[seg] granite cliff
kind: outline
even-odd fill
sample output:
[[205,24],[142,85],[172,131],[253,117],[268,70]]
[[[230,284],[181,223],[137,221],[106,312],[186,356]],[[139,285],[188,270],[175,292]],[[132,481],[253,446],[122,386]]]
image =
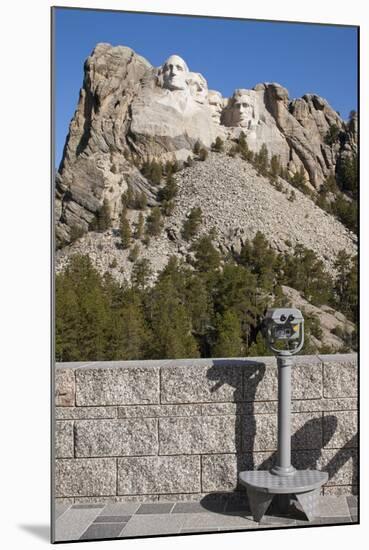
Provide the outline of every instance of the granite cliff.
[[[84,65],[84,79],[76,111],[70,125],[61,163],[56,176],[56,239],[59,247],[71,242],[73,232],[87,233],[104,202],[108,205],[113,223],[118,224],[122,208],[122,197],[129,187],[135,193],[144,194],[149,208],[158,204],[157,188],[142,172],[142,164],[150,158],[163,163],[176,160],[181,168],[191,156],[196,142],[208,150],[218,137],[229,147],[243,132],[250,150],[257,154],[265,143],[270,158],[274,155],[287,175],[301,174],[307,188],[314,193],[322,186],[329,175],[334,175],[339,162],[346,157],[350,158],[356,151],[355,117],[347,125],[323,98],[313,94],[307,94],[298,99],[290,100],[286,88],[276,83],[257,84],[252,90],[236,89],[231,98],[223,98],[217,90],[209,90],[204,75],[192,72],[183,59],[173,54],[160,68],[154,67],[145,59],[127,47],[98,44]],[[246,208],[237,219],[235,230],[248,231],[250,214],[260,217],[253,225],[262,224],[264,215],[262,210],[255,212]],[[354,247],[353,238],[347,235],[344,227],[334,226],[334,238],[343,239],[350,250]],[[226,169],[218,166],[221,181],[223,171],[231,171],[237,178],[240,174],[236,160],[229,157]],[[210,191],[206,173],[201,173],[195,188],[201,193],[203,181],[210,193],[217,194],[216,182]],[[242,178],[245,188],[250,181],[250,190],[257,174],[245,168]],[[174,226],[178,217],[185,214],[186,204],[178,204],[173,214]],[[282,243],[277,227],[270,230],[274,241]],[[333,255],[338,245],[331,248],[327,246],[323,256]],[[299,239],[304,241],[305,229],[301,228]],[[242,195],[234,196],[235,202],[245,200]],[[213,164],[208,162],[203,166],[213,170]],[[180,181],[186,181],[185,172],[181,172]],[[236,190],[229,188],[229,200]],[[335,139],[327,140],[327,135],[333,135]]]

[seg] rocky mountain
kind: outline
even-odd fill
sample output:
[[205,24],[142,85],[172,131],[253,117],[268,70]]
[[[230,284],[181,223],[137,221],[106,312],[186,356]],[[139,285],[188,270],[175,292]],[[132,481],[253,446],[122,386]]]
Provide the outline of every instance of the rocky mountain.
[[[175,160],[182,166],[193,154],[195,143],[208,150],[219,137],[229,147],[244,133],[250,151],[258,153],[265,143],[270,158],[274,155],[287,177],[300,174],[307,188],[314,192],[322,186],[329,175],[334,175],[339,163],[356,153],[355,117],[348,126],[325,100],[313,93],[291,100],[286,89],[277,83],[258,83],[252,90],[236,89],[231,98],[223,98],[219,92],[208,89],[205,76],[190,71],[185,61],[176,55],[170,56],[161,67],[155,67],[128,47],[98,44],[85,63],[83,84],[75,114],[71,122],[61,164],[56,177],[56,239],[59,247],[71,242],[75,234],[87,233],[105,201],[109,208],[113,223],[117,224],[122,210],[122,196],[130,186],[133,192],[144,194],[149,207],[157,204],[157,188],[142,172],[142,164],[149,159],[164,163]],[[180,218],[187,212],[190,203],[205,199],[205,204],[222,193],[223,204],[234,203],[228,210],[231,216],[220,221],[223,245],[237,245],[237,239],[260,226],[276,246],[281,247],[286,234],[292,233],[292,242],[300,240],[315,243],[312,230],[322,242],[321,254],[329,262],[332,255],[341,244],[353,250],[355,240],[323,213],[319,213],[299,195],[295,205],[289,204],[281,193],[269,188],[270,208],[274,202],[274,217],[279,219],[279,226],[264,212],[261,197],[255,187],[259,176],[238,158],[212,156],[203,166],[180,172],[181,191],[171,223],[175,234]],[[198,178],[193,187],[200,194],[198,199],[185,188],[187,179],[190,186],[193,177]],[[168,238],[167,247],[177,246],[175,240]],[[230,178],[228,188],[221,183],[229,174]],[[313,213],[313,221],[308,219],[306,208]],[[330,236],[324,245],[324,232]],[[208,213],[217,217],[221,212]],[[211,219],[205,214],[206,223]]]
[[[153,278],[163,269],[171,255],[184,260],[191,254],[192,242],[183,238],[182,231],[184,223],[193,208],[201,207],[203,214],[199,235],[215,229],[215,240],[220,250],[225,254],[230,251],[238,252],[247,239],[251,240],[258,231],[262,232],[275,250],[281,252],[292,252],[297,243],[315,251],[329,272],[333,272],[333,263],[339,251],[343,249],[352,255],[356,253],[356,236],[332,216],[315,205],[312,200],[287,182],[280,180],[280,192],[275,188],[266,177],[260,176],[252,165],[239,158],[233,158],[224,153],[210,152],[205,161],[195,161],[192,166],[184,168],[175,175],[178,189],[171,215],[163,218],[163,230],[146,245],[139,240],[132,239],[132,245],[139,242],[141,258],[149,259],[153,272]],[[115,220],[111,229],[104,232],[90,232],[72,244],[57,251],[57,272],[65,267],[71,254],[75,253],[88,254],[101,273],[108,271],[120,282],[130,279],[133,263],[128,260],[130,249],[121,249],[120,244],[119,220]],[[127,210],[127,217],[133,230],[141,212],[145,221],[150,214],[150,208],[143,211],[132,209]],[[292,192],[297,197],[290,201]]]
[[[347,315],[319,302],[310,302],[302,284],[293,288],[282,283],[282,293],[285,301],[303,309],[310,326],[310,339],[315,350],[351,348],[355,333],[353,276],[342,291],[332,290],[346,267],[337,272],[337,259],[344,250],[348,260],[356,255],[358,238],[351,230],[355,192],[350,177],[357,150],[357,119],[353,114],[348,124],[319,96],[309,93],[298,99],[290,99],[285,88],[275,83],[259,83],[251,90],[240,88],[229,98],[223,98],[217,90],[209,90],[204,76],[190,71],[185,61],[176,55],[170,56],[161,67],[155,67],[128,47],[98,44],[84,66],[84,79],[76,111],[70,125],[61,163],[56,176],[56,272],[63,272],[74,254],[88,255],[101,275],[108,273],[120,284],[131,279],[138,262],[149,264],[148,283],[153,288],[171,256],[195,270],[194,244],[198,238],[209,234],[224,263],[229,258],[241,258],[241,252],[256,235],[263,235],[271,248],[283,258],[292,257],[299,246],[314,252],[331,278],[332,293],[339,293]],[[184,229],[197,211],[196,230],[189,236]],[[344,168],[348,184],[339,188],[336,184]],[[347,223],[347,207],[351,218]]]

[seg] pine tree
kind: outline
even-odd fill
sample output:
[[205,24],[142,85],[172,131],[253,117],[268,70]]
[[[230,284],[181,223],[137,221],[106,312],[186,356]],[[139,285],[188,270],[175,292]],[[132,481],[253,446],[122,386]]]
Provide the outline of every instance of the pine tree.
[[338,160],[336,167],[337,182],[338,182],[340,188],[345,192],[349,194],[354,198],[357,198],[358,188],[358,167],[357,156],[353,155],[352,157],[345,156],[339,159]]
[[139,214],[138,220],[135,227],[134,238],[136,239],[140,239],[143,237],[144,229],[144,217],[141,211]]
[[255,166],[259,173],[264,176],[267,175],[268,170],[269,166],[268,159],[268,151],[265,143],[263,143],[259,152],[255,156]]
[[349,201],[344,198],[342,193],[339,193],[332,205],[332,211],[335,216],[349,229],[355,233],[357,233],[358,227],[358,223],[357,200]]
[[195,207],[191,209],[191,210],[187,218],[184,222],[182,231],[182,235],[184,239],[188,241],[192,239],[198,232],[202,222],[202,211],[200,207]]
[[168,174],[166,178],[166,183],[164,187],[159,191],[158,196],[159,200],[162,201],[169,201],[173,199],[177,196],[178,192],[178,186],[172,174]]
[[242,159],[247,161],[248,162],[253,162],[254,158],[254,154],[253,153],[249,148],[246,140],[246,136],[242,130],[239,136],[237,146],[233,146],[232,148],[233,152],[233,155],[238,152],[240,153]]
[[239,357],[244,355],[244,348],[242,339],[240,322],[236,313],[231,310],[227,310],[223,316],[218,316],[216,324],[217,334],[216,342],[213,348],[212,355],[215,357]]
[[216,152],[222,152],[224,149],[224,144],[222,139],[218,136],[217,137],[215,141],[212,145],[212,149]]
[[248,149],[247,141],[246,140],[246,136],[244,132],[242,130],[239,135],[238,142],[238,144],[241,150],[243,150],[247,151]]
[[251,272],[257,276],[258,285],[271,292],[273,289],[276,277],[275,269],[276,271],[277,258],[275,253],[262,233],[258,231],[251,244],[247,239],[242,247],[239,255],[238,262],[242,265],[248,268]]
[[124,288],[119,293],[119,301],[111,306],[111,321],[107,335],[108,347],[107,360],[127,360],[142,359],[147,357],[147,351],[150,332],[145,320],[144,311],[140,294],[136,289]]
[[340,133],[340,130],[337,125],[333,124],[332,124],[326,134],[324,140],[327,145],[331,146],[335,144],[338,141]]
[[159,185],[161,181],[162,175],[162,164],[155,161],[152,161],[151,166],[150,174],[150,178],[151,182],[155,185]]
[[150,262],[147,258],[142,258],[141,260],[137,260],[134,264],[132,271],[132,283],[140,289],[145,289],[152,274]]
[[56,280],[56,328],[57,358],[62,361],[103,360],[105,356],[106,340],[105,336],[109,318],[109,311],[101,277],[93,266],[89,256],[73,255],[64,273],[57,275]]
[[180,167],[179,163],[178,163],[177,159],[174,159],[172,163],[172,172],[173,174],[179,171]]
[[306,248],[302,245],[298,244],[295,248],[293,255],[285,255],[282,270],[284,274],[282,284],[286,284],[302,292],[307,300],[315,305],[329,304],[333,299],[332,293],[333,283],[331,276],[327,273],[321,260],[318,259],[315,253],[311,250]]
[[128,256],[128,260],[132,262],[136,262],[137,258],[138,259],[140,248],[138,244],[135,244],[130,251],[129,255]]
[[108,203],[107,199],[104,199],[103,204],[97,215],[97,230],[102,232],[110,228],[111,226],[111,219],[109,203]]
[[337,256],[334,266],[337,271],[337,274],[334,286],[335,297],[335,301],[339,310],[348,315],[351,319],[356,320],[357,316],[357,296],[358,292],[357,285],[357,262],[344,250],[340,250]]
[[247,356],[252,357],[257,357],[268,356],[272,355],[272,354],[267,345],[264,336],[263,336],[261,331],[260,330],[257,334],[255,341],[250,345],[247,351]]
[[278,177],[280,170],[280,159],[277,155],[273,155],[271,159],[270,167],[270,171],[273,178],[274,179],[276,179]]
[[131,185],[128,182],[127,186],[127,190],[123,193],[122,198],[122,202],[125,207],[131,209],[135,208],[136,197]]
[[122,212],[120,219],[120,228],[119,226],[120,231],[121,245],[123,249],[125,249],[129,248],[131,240],[132,234],[130,226],[130,224],[127,218],[125,209],[123,209]]
[[196,156],[197,155],[200,153],[201,145],[200,141],[198,139],[195,143],[194,147],[193,148],[193,152]]
[[248,268],[238,265],[228,263],[224,265],[223,271],[219,272],[217,278],[214,284],[213,297],[215,311],[223,315],[227,310],[231,309],[237,313],[242,325],[243,332],[245,336],[247,347],[250,339],[251,330],[255,330],[258,323],[258,318],[262,313],[266,304],[266,299],[261,296],[258,289],[257,278]]
[[165,164],[164,169],[164,173],[165,171],[166,176],[174,174],[173,173],[173,167],[172,163],[168,160]]
[[147,217],[146,224],[147,232],[149,236],[158,236],[162,230],[163,224],[161,213],[159,207],[154,207],[151,212],[149,216]]
[[304,194],[311,195],[310,191],[306,185],[305,172],[304,167],[301,165],[298,172],[295,173],[291,179],[290,177],[290,183],[295,187],[304,193]]
[[203,148],[201,148],[199,152],[199,160],[204,161],[207,159],[208,155],[208,153],[207,149]]
[[219,252],[215,248],[209,235],[204,235],[196,240],[192,248],[195,254],[195,260],[194,264],[196,269],[201,272],[207,272],[217,270],[219,267],[221,258]]
[[192,333],[191,318],[180,298],[171,277],[163,277],[155,286],[152,292],[150,300],[151,304],[150,310],[151,326],[153,336],[152,345],[151,356],[155,358],[167,358],[198,357],[199,354],[196,341]]
[[162,211],[163,215],[167,217],[171,216],[174,210],[175,206],[175,204],[173,200],[164,200],[162,203]]
[[135,202],[135,207],[140,210],[145,210],[147,207],[147,197],[144,191],[142,191],[136,193]]
[[144,177],[148,179],[150,179],[151,173],[151,163],[149,159],[148,158],[144,160],[141,168],[141,172]]

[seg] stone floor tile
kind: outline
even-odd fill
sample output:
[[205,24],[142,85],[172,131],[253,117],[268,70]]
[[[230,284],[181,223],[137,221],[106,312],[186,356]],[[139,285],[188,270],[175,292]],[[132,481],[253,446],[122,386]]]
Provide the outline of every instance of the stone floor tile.
[[276,525],[280,526],[295,525],[297,520],[293,517],[283,516],[263,516],[263,517],[259,523],[259,525]]
[[75,504],[70,507],[73,509],[79,509],[83,510],[84,509],[102,509],[106,505],[102,504],[86,503],[88,504]]
[[108,516],[100,515],[95,518],[95,519],[93,523],[127,523],[131,517],[131,516],[124,515],[126,516]]
[[95,524],[90,525],[86,531],[82,535],[79,540],[105,539],[118,538],[122,530],[123,524],[121,523],[115,523],[97,524],[93,523]]
[[156,535],[173,533],[174,534],[179,533],[182,526],[182,522],[183,516],[168,514],[147,514],[142,515],[134,515],[123,529],[121,532],[120,537],[151,535]]
[[231,513],[238,512],[242,513],[247,514],[249,515],[251,511],[249,506],[248,501],[238,501],[240,502],[234,501],[236,502],[232,502],[226,503],[224,510],[224,513]]
[[133,515],[138,509],[142,504],[139,502],[119,502],[115,503],[107,503],[101,513],[101,515],[107,516],[110,515]]
[[173,508],[175,503],[158,502],[156,503],[147,503],[141,504],[141,505],[136,512],[136,514],[140,515],[141,514],[165,514],[165,513],[169,514]]
[[223,520],[219,520],[218,524],[219,530],[230,529],[254,529],[259,526],[257,522],[255,522],[251,516],[247,517],[233,516],[227,516]]
[[98,514],[100,510],[99,508],[76,509],[70,508],[55,522],[55,541],[65,541],[78,540],[88,527],[94,520]]
[[71,505],[69,504],[55,504],[55,520],[57,520],[65,511],[69,509]]
[[331,525],[357,522],[357,497],[327,495],[319,498],[319,516],[310,523],[295,502],[287,515],[279,516],[277,511],[271,509],[260,523],[254,522],[244,498],[237,498],[233,496],[227,500],[218,501],[164,502],[133,502],[71,504],[61,503],[55,506],[56,521],[55,538],[57,542],[64,541],[109,539],[166,534],[191,533],[213,533],[221,531],[279,528],[292,526]]
[[346,497],[346,498],[349,508],[354,507],[352,508],[358,507],[358,497],[354,495],[350,495]]
[[350,513],[346,497],[342,496],[339,497],[326,495],[326,496],[319,497],[317,515],[324,517],[340,517],[349,516]]
[[[177,502],[172,510],[171,514],[176,513],[205,513],[211,511],[205,507],[199,502]],[[212,504],[212,509],[217,509],[220,511],[223,507],[223,505],[219,505],[217,506]]]
[[183,515],[183,529],[202,528],[228,528],[232,526],[243,526],[247,527],[250,523],[254,523],[251,519],[246,517],[236,516],[214,513],[188,513]]

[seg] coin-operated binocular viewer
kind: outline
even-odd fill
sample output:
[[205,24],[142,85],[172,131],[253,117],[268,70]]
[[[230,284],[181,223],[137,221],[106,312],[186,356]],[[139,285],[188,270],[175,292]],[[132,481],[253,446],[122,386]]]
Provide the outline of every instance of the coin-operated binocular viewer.
[[297,499],[310,522],[315,517],[318,498],[321,486],[328,480],[328,473],[315,470],[296,470],[291,463],[291,371],[294,361],[293,356],[302,349],[304,341],[304,318],[298,309],[286,308],[268,309],[264,321],[264,333],[269,348],[277,356],[278,376],[278,440],[277,461],[270,471],[244,471],[239,474],[239,481],[246,487],[252,514],[255,521],[260,521],[267,510],[274,496],[278,494],[278,508],[281,513],[287,512],[292,497]]

